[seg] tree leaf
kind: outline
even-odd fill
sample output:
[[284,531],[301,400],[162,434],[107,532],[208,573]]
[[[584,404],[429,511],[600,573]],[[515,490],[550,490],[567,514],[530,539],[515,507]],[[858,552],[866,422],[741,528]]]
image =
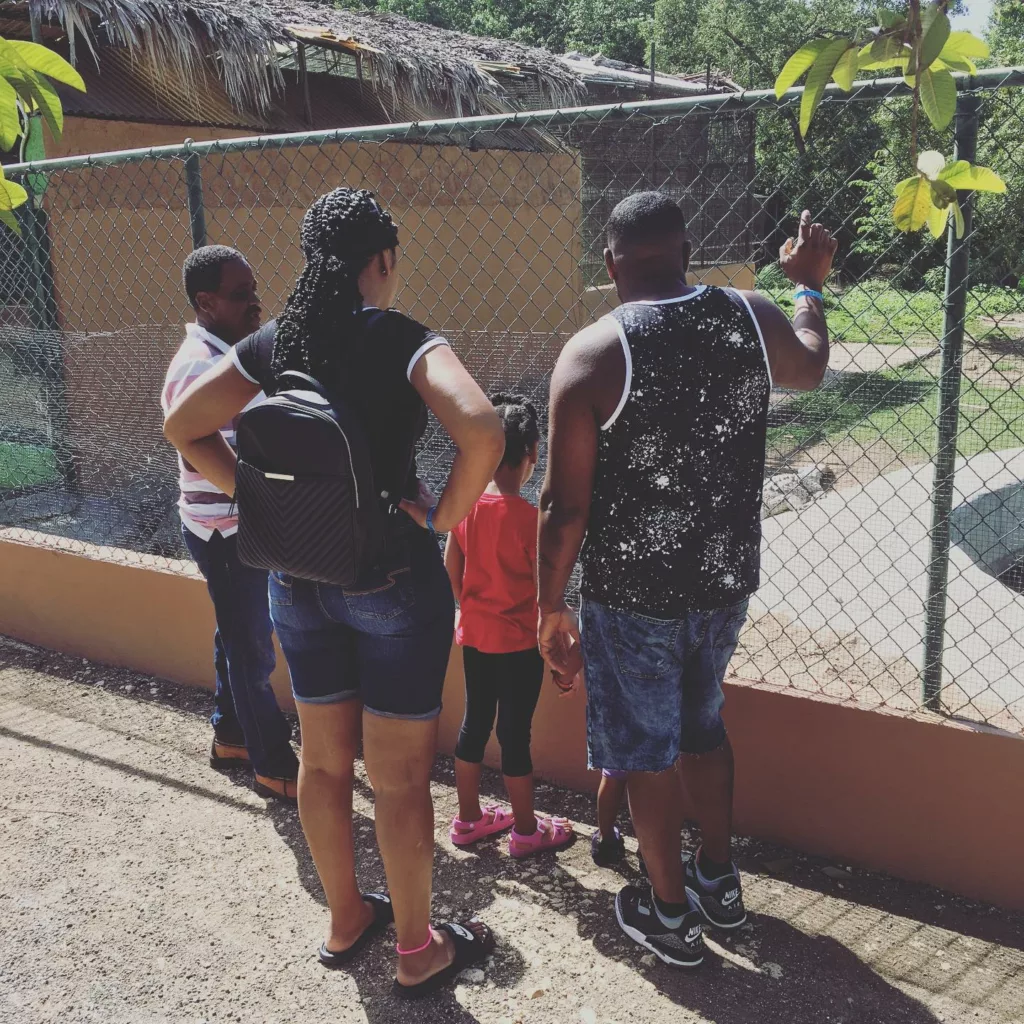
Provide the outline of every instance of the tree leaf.
[[986,167],[970,165],[967,161],[958,161],[945,168],[938,177],[954,189],[968,191],[981,191],[1001,193],[1006,192],[1006,185],[1002,178],[994,171]]
[[883,8],[879,8],[877,12],[879,23],[884,29],[889,30],[906,25],[906,18],[887,9]]
[[20,184],[8,180],[0,175],[0,210],[11,211],[25,203],[28,198],[28,193]]
[[18,112],[16,91],[7,79],[0,77],[0,148],[6,151],[12,148],[20,135],[22,130],[21,120]]
[[917,231],[926,225],[929,214],[933,207],[930,183],[925,177],[918,177],[915,184],[905,189],[897,199],[893,209],[893,220],[899,230],[906,232]]
[[777,98],[781,98],[786,91],[793,86],[800,77],[813,65],[820,54],[833,41],[825,38],[812,40],[801,47],[789,58],[778,77],[775,84],[775,93]]
[[972,165],[966,160],[958,160],[947,163],[938,176],[942,180],[949,181],[952,176],[962,173],[970,170]]
[[0,207],[0,221],[21,238],[22,232],[19,223],[11,211]]
[[838,62],[853,44],[848,39],[837,39],[829,41],[817,58],[809,71],[801,103],[800,116],[800,130],[802,136],[806,136],[812,117],[824,94],[825,89]]
[[916,184],[919,179],[920,175],[915,174],[914,176],[904,179],[895,186],[894,190],[894,194],[899,195],[906,189],[912,185]]
[[851,92],[859,67],[859,54],[856,46],[851,46],[842,56],[837,63],[833,72],[833,80],[846,92]]
[[939,55],[942,59],[947,60],[951,58],[975,58],[982,59],[990,56],[990,49],[986,42],[967,31],[951,31]]
[[956,192],[947,182],[931,180],[931,184],[932,201],[934,206],[941,209],[947,209],[956,199]]
[[10,83],[28,111],[40,110],[55,137],[59,138],[62,132],[63,116],[60,101],[53,86],[42,76],[33,71],[24,61],[11,41],[0,38],[0,76]]
[[920,98],[924,110],[935,129],[943,129],[948,125],[954,116],[956,108],[956,87],[953,77],[948,71],[928,68],[921,74],[920,89]]
[[899,66],[907,62],[911,55],[911,50],[906,45],[901,35],[887,34],[876,39],[862,48],[859,52],[859,67],[863,70],[878,70],[886,68]]
[[25,103],[30,105],[33,101],[29,84],[29,80],[35,78],[35,73],[26,66],[8,41],[0,37],[0,77],[9,82]]
[[958,201],[954,201],[951,205],[955,220],[956,230],[956,237],[959,239],[963,237],[965,230],[965,225],[962,210]]
[[63,115],[62,104],[54,86],[47,78],[41,76],[36,79],[37,94],[41,100],[40,107],[51,132],[57,141],[61,138],[63,130]]
[[945,70],[965,73],[973,75],[977,73],[977,67],[970,58],[963,58],[943,55],[936,59],[931,66],[933,70],[945,69]]
[[79,72],[61,56],[45,46],[31,42],[16,40],[8,40],[9,44],[27,66],[34,71],[44,74],[56,81],[84,92],[85,84]]
[[946,166],[946,160],[941,152],[934,150],[928,150],[921,153],[918,158],[917,165],[918,171],[933,181],[937,179]]
[[919,67],[911,70],[920,71],[927,70],[939,55],[946,44],[951,33],[950,21],[944,11],[936,4],[931,4],[923,11],[921,19],[922,25],[922,39],[920,48]]
[[933,206],[928,215],[927,223],[930,231],[934,238],[939,239],[945,231],[948,220],[950,210],[949,206],[939,208]]

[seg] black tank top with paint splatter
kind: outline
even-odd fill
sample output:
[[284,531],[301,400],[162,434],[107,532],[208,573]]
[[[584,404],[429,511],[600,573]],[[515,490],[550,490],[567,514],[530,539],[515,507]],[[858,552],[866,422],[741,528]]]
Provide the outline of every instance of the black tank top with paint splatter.
[[608,606],[664,619],[682,618],[690,611],[728,607],[751,595],[759,587],[762,493],[771,377],[761,333],[747,301],[738,292],[703,286],[678,299],[624,304],[609,315],[617,327],[626,360],[626,379],[619,407],[600,432],[588,532],[582,556],[582,596]]

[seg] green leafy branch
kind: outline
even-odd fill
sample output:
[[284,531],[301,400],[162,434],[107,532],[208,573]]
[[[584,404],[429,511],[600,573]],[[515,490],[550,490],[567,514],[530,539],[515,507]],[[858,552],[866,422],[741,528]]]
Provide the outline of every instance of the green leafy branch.
[[[59,96],[50,79],[85,92],[85,85],[79,73],[63,58],[43,45],[32,42],[0,39],[0,149],[10,151],[20,138],[27,134],[30,118],[37,115],[42,117],[55,139],[60,139],[63,129],[63,112]],[[21,185],[7,180],[0,167],[0,222],[20,235],[20,229],[13,211],[27,201],[28,193]]]
[[975,60],[989,56],[988,44],[969,32],[952,30],[946,10],[948,0],[937,0],[922,7],[921,0],[910,0],[904,16],[884,9],[878,11],[879,24],[868,32],[869,39],[838,37],[815,38],[802,46],[790,57],[776,81],[775,90],[779,98],[801,78],[807,75],[800,107],[799,129],[805,138],[830,80],[846,92],[851,92],[858,72],[900,68],[913,96],[911,136],[911,158],[918,172],[897,185],[893,217],[898,230],[909,232],[928,226],[936,238],[942,235],[952,214],[958,238],[963,235],[963,218],[956,194],[958,190],[1006,192],[1005,182],[993,171],[961,160],[949,161],[936,150],[918,154],[918,116],[921,109],[938,131],[947,127],[955,114],[957,96],[953,72],[976,73]]

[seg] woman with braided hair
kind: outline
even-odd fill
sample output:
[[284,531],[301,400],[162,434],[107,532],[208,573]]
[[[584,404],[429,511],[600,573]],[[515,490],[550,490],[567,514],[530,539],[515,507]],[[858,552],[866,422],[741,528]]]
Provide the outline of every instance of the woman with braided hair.
[[[434,533],[447,533],[468,514],[502,460],[506,439],[496,411],[442,337],[391,308],[398,290],[398,228],[369,191],[339,188],[315,201],[303,220],[301,239],[306,264],[281,316],[235,346],[230,355],[192,384],[168,413],[164,431],[189,463],[228,494],[234,494],[236,455],[216,431],[262,390],[270,394],[284,371],[303,371],[343,398],[365,427],[374,479],[386,511],[386,542],[379,563],[350,589],[271,573],[272,618],[288,663],[302,731],[298,792],[300,819],[331,910],[330,931],[318,954],[325,967],[342,966],[394,919],[399,954],[396,987],[400,995],[415,996],[437,987],[494,948],[491,932],[478,922],[429,926],[434,824],[428,780],[436,748],[437,724],[454,623],[454,601]],[[376,831],[391,895],[360,893],[356,880],[352,825],[353,776],[361,735],[366,769],[374,791]],[[450,435],[458,450],[444,491],[436,500],[418,480],[414,449],[426,426],[428,408]]]

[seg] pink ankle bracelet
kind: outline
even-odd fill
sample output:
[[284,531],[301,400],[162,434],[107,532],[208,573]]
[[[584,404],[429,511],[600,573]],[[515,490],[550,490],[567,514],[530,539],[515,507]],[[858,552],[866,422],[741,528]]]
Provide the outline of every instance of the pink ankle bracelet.
[[428,927],[428,940],[421,946],[412,950],[403,950],[397,942],[395,947],[396,951],[399,955],[414,955],[422,952],[429,948],[434,938],[434,931],[432,927]]

